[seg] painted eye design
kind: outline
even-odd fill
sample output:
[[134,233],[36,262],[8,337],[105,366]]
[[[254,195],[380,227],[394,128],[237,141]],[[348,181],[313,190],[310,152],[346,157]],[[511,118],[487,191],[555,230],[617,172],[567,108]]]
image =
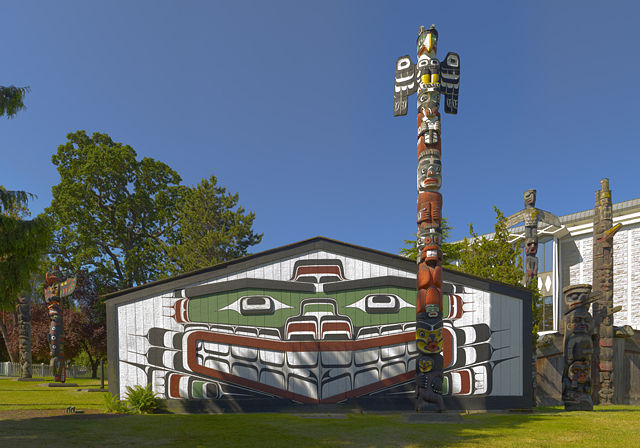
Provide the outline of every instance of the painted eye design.
[[369,294],[354,303],[346,306],[349,308],[357,308],[369,314],[383,314],[397,313],[400,309],[408,307],[415,307],[395,294]]
[[244,316],[265,315],[269,315],[273,314],[280,309],[293,308],[293,307],[285,304],[269,296],[263,295],[252,295],[241,297],[227,306],[220,309],[219,311],[230,310],[235,311]]

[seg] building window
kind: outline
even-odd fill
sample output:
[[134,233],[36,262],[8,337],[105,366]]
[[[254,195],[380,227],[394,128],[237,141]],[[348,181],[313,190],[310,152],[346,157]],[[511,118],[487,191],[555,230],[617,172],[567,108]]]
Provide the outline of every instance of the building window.
[[544,296],[541,301],[542,303],[542,310],[541,321],[539,327],[539,331],[553,331],[554,328],[553,323],[553,296]]

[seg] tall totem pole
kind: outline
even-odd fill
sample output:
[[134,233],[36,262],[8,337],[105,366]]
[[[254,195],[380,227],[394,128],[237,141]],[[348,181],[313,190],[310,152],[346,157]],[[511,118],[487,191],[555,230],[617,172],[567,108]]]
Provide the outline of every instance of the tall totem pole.
[[460,59],[457,53],[449,52],[442,63],[436,58],[438,34],[434,24],[428,29],[420,27],[417,43],[417,64],[413,64],[409,55],[398,58],[395,71],[394,116],[406,115],[408,107],[408,97],[417,91],[417,148],[418,160],[417,183],[418,266],[416,312],[416,344],[419,355],[416,364],[416,384],[417,410],[443,410],[442,387],[443,372],[442,297],[442,262],[441,239],[442,196],[439,191],[442,183],[441,170],[441,129],[439,108],[441,93],[445,98],[445,113],[457,114],[460,68]]
[[50,324],[50,330],[48,336],[50,346],[51,366],[53,371],[54,381],[64,383],[66,379],[66,370],[64,356],[64,338],[63,317],[61,303],[63,298],[72,294],[76,286],[76,278],[65,279],[59,270],[52,273],[46,272],[45,301],[49,310]]
[[593,290],[602,292],[601,299],[593,305],[596,339],[594,358],[596,371],[599,371],[599,376],[596,380],[596,387],[598,391],[598,399],[600,404],[612,404],[614,391],[613,378],[614,329],[613,320],[613,237],[622,225],[613,226],[611,193],[608,179],[601,179],[601,189],[595,192],[595,201],[593,229]]

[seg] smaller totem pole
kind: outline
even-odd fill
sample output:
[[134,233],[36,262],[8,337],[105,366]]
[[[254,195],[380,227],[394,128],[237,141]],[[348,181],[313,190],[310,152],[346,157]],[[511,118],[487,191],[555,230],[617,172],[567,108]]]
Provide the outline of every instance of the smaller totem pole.
[[532,281],[537,279],[538,269],[538,260],[537,256],[538,242],[538,237],[537,233],[538,225],[538,211],[535,207],[536,201],[536,190],[531,189],[524,192],[525,230],[525,267],[526,271],[522,282],[525,287],[529,285]]
[[[525,272],[521,282],[524,287],[529,287],[532,283],[536,284],[538,272],[538,260],[537,256],[538,244],[538,223],[542,222],[560,227],[560,221],[558,217],[549,212],[536,208],[536,189],[530,189],[525,191],[524,196],[524,209],[510,216],[506,220],[506,226],[511,227],[523,221],[524,221],[525,265]],[[535,347],[533,348],[531,361],[532,365],[532,376],[533,398],[535,403],[535,397],[537,385],[537,357]]]
[[560,221],[558,217],[551,213],[535,207],[536,203],[536,189],[530,189],[525,191],[524,196],[524,209],[506,218],[506,227],[511,227],[524,221],[524,231],[525,253],[526,257],[525,262],[525,273],[522,280],[523,286],[528,286],[537,279],[538,269],[538,260],[537,256],[538,244],[538,223],[542,222],[546,224],[561,227]]
[[599,293],[591,293],[591,285],[585,284],[567,286],[563,290],[567,310],[565,314],[564,355],[564,366],[562,380],[562,398],[566,410],[593,410],[593,401],[591,395],[591,360],[593,353],[593,343],[592,339],[593,327],[593,319],[588,310],[590,303],[598,299]]
[[32,362],[31,339],[31,296],[29,292],[23,296],[18,298],[17,312],[19,316],[18,323],[18,328],[19,350],[21,371],[20,378],[32,378]]
[[51,322],[48,337],[50,346],[51,366],[53,371],[54,381],[64,383],[66,379],[66,369],[64,359],[64,340],[63,317],[61,305],[62,298],[71,295],[75,289],[76,285],[76,277],[65,279],[60,271],[57,270],[52,273],[46,273],[45,301],[47,305]]

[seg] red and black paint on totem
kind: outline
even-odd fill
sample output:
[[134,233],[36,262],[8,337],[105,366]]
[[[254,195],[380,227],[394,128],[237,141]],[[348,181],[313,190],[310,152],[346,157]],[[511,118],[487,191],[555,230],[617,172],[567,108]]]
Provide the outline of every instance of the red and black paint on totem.
[[416,345],[418,352],[416,367],[416,385],[417,411],[430,410],[442,411],[444,407],[442,396],[443,371],[442,274],[441,228],[442,208],[442,196],[439,191],[442,183],[441,160],[441,128],[439,108],[441,95],[445,96],[445,112],[457,114],[460,71],[460,59],[457,53],[449,52],[442,63],[436,58],[438,34],[433,24],[429,29],[420,28],[417,43],[417,64],[413,64],[409,55],[398,58],[395,71],[394,116],[406,115],[408,107],[408,97],[417,91],[417,147],[418,159],[417,188],[418,192],[417,209],[418,232],[417,236],[418,262],[416,313]]
[[66,382],[66,372],[64,356],[64,336],[63,317],[61,303],[63,298],[70,295],[74,292],[76,285],[76,277],[67,279],[58,271],[51,273],[46,273],[45,301],[49,310],[50,326],[48,337],[50,347],[51,365],[55,382]]

